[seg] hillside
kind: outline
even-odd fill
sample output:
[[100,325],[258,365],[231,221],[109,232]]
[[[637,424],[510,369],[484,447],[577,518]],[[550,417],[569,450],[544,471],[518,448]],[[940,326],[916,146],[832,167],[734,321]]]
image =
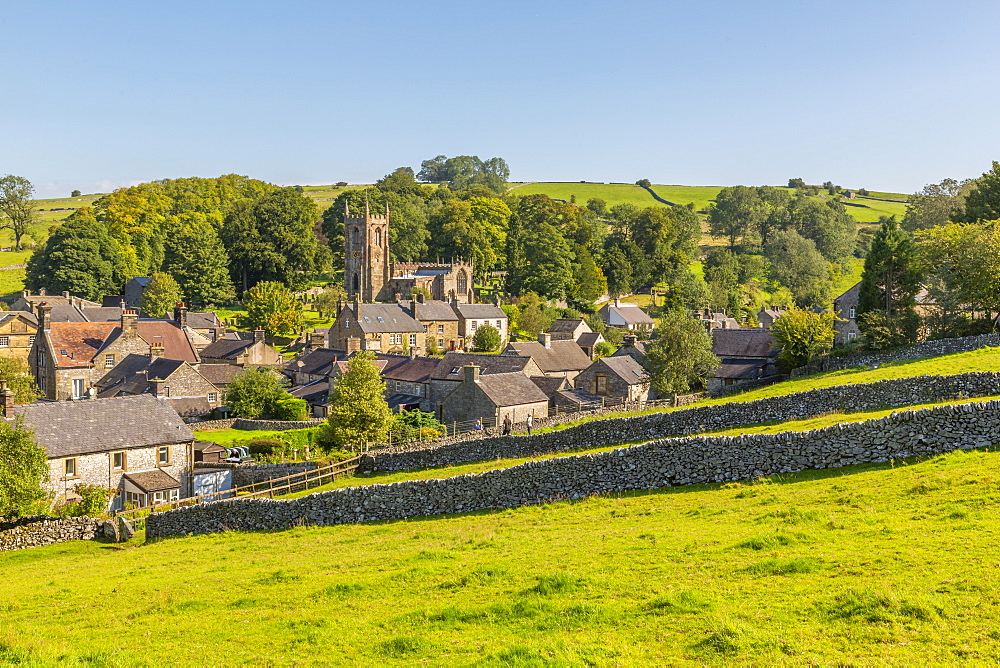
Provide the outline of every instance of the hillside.
[[[975,450],[913,462],[808,472],[743,484],[697,486],[503,511],[399,522],[297,529],[276,533],[210,535],[122,547],[80,542],[0,555],[7,583],[1,593],[0,662],[197,663],[235,664],[304,662],[478,665],[738,663],[799,665],[810,663],[948,663],[961,658],[992,662],[1000,658],[1000,611],[992,603],[999,580],[989,555],[999,524],[991,509],[1000,472],[1000,454]],[[140,634],[141,643],[119,641]]]

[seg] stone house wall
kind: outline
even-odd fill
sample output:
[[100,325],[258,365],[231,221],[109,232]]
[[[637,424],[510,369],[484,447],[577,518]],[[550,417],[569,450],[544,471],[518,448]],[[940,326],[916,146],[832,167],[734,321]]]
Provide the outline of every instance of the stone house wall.
[[443,352],[451,350],[460,350],[464,348],[464,344],[459,332],[459,320],[434,321],[421,319],[419,321],[425,328],[427,346],[430,347],[430,340],[434,341],[439,351]]
[[609,369],[602,359],[597,361],[578,375],[574,381],[575,388],[585,390],[597,395],[597,375],[602,374],[607,377],[607,393],[599,396],[605,396],[609,398],[623,399],[627,401],[636,401],[650,399],[650,382],[630,384],[624,381],[620,376]]
[[[158,446],[143,447],[51,458],[48,459],[49,471],[49,480],[44,486],[55,495],[57,500],[65,499],[68,494],[72,494],[76,484],[98,485],[107,488],[116,489],[120,488],[125,473],[147,471],[160,468],[181,483],[181,496],[185,495],[190,488],[186,473],[191,470],[193,462],[192,443],[170,444],[170,465],[159,466],[157,456]],[[126,452],[126,466],[124,470],[113,470],[113,453],[122,451]],[[70,478],[65,475],[66,459],[76,459],[76,475]],[[114,507],[118,501],[118,496],[112,498],[110,507]]]
[[935,407],[915,412],[903,412],[880,419],[796,433],[746,435],[734,437],[694,437],[660,440],[604,452],[533,461],[509,468],[439,479],[425,479],[338,489],[289,500],[251,499],[226,500],[154,514],[146,521],[147,538],[228,531],[278,530],[303,525],[330,525],[501,509],[585,498],[592,495],[702,483],[719,483],[799,471],[886,461],[993,445],[1000,425],[1000,400],[973,404]]
[[415,443],[376,450],[364,456],[359,471],[396,471],[502,458],[515,458],[591,447],[690,434],[769,422],[782,422],[834,412],[852,412],[882,409],[963,397],[1000,395],[1000,373],[973,372],[952,376],[924,376],[826,388],[751,401],[693,407],[635,417],[624,417],[595,420],[561,430],[529,436],[495,437],[442,441],[432,444]]
[[12,357],[28,361],[33,343],[37,333],[37,325],[32,323],[25,317],[27,313],[12,318],[0,325],[0,357]]
[[[206,397],[210,406],[214,409],[223,404],[223,394],[193,367],[186,363],[182,363],[168,378],[158,383],[151,383],[153,395],[176,398],[185,397]],[[213,401],[210,395],[214,395]]]

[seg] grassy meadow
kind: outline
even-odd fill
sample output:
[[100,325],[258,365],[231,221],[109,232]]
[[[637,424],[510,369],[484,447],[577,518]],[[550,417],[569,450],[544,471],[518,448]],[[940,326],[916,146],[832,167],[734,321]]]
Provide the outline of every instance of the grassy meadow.
[[503,511],[267,533],[233,533],[121,545],[77,542],[0,555],[6,585],[0,591],[0,663],[39,665],[232,665],[347,664],[517,666],[566,665],[764,665],[991,662],[1000,660],[1000,574],[993,555],[1000,528],[995,511],[1000,483],[1000,454],[974,450],[914,461],[777,476],[752,482],[665,489]]

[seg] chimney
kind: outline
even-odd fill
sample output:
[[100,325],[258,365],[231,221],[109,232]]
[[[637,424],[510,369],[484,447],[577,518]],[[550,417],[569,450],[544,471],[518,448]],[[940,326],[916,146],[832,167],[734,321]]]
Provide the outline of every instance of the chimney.
[[161,345],[151,345],[149,356],[150,354],[151,361],[163,357],[164,353],[164,347]]
[[361,303],[360,296],[355,292],[353,299],[353,306],[354,316],[355,320],[361,320]]
[[46,296],[46,288],[40,288],[38,292],[39,296]]
[[415,346],[413,346],[409,348],[409,357],[411,360],[416,359],[417,355],[417,350]]
[[14,392],[8,388],[7,380],[0,380],[0,411],[4,418],[14,418]]
[[619,307],[621,304],[620,299],[619,297],[615,297],[614,300],[614,305],[615,307]]
[[187,327],[187,312],[188,310],[183,302],[177,302],[174,309],[174,322],[182,329]]
[[121,323],[121,328],[124,336],[129,337],[133,337],[137,336],[137,331],[138,313],[133,309],[122,310]]
[[264,330],[261,328],[256,328],[253,332],[253,339],[255,343],[262,343],[264,340]]
[[218,341],[224,337],[225,332],[225,328],[216,327],[212,331],[212,342]]
[[62,296],[68,300],[70,297],[70,292],[68,291],[63,291],[62,294]]
[[539,342],[546,348],[551,348],[551,334],[546,332],[541,332],[538,338]]
[[475,383],[479,382],[480,374],[480,367],[476,365],[467,365],[463,367],[464,377],[464,382],[469,383]]
[[45,331],[50,329],[51,319],[51,313],[52,307],[47,304],[47,302],[42,302],[37,305],[37,316],[38,326],[40,331]]
[[346,352],[350,354],[361,350],[361,342],[360,338],[356,337],[350,337],[347,339]]
[[151,393],[154,397],[159,397],[161,392],[160,387],[163,379],[148,379],[148,383],[150,387]]
[[323,332],[314,332],[309,332],[308,347],[309,349],[320,348],[324,346],[325,342],[325,336]]
[[411,313],[411,317],[415,320],[419,321],[418,312],[419,312],[418,305],[423,304],[422,294],[419,299],[415,299],[410,302]]
[[27,299],[30,295],[30,291],[28,290],[22,290],[22,298],[23,298]]
[[425,301],[425,295],[421,292],[417,294],[416,298],[418,303],[423,304]]
[[623,345],[626,347],[635,347],[637,340],[636,335],[632,334],[628,334],[623,337]]

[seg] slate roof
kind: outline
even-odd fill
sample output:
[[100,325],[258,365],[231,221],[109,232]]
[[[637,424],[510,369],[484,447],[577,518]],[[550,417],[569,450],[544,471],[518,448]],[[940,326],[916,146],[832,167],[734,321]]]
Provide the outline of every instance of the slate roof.
[[168,400],[175,411],[182,417],[200,417],[209,414],[213,409],[204,395],[199,397],[170,397]]
[[204,452],[223,452],[227,451],[227,448],[215,442],[211,441],[196,440],[194,443],[194,450]]
[[604,305],[599,312],[604,320],[609,323],[612,319],[613,314],[619,318],[627,325],[636,325],[645,324],[651,326],[655,324],[653,319],[636,305],[632,304],[621,303],[616,307],[613,302]]
[[76,401],[42,402],[16,406],[16,414],[24,417],[25,426],[35,432],[35,441],[46,450],[49,458],[53,458],[165,444],[190,442],[194,440],[193,434],[167,401],[146,394],[142,395]]
[[180,488],[180,482],[161,469],[139,472],[131,472],[124,474],[124,477],[141,490],[147,493],[177,488]]
[[628,355],[623,356],[603,358],[594,364],[606,369],[630,385],[642,384],[648,381],[648,377],[644,368],[632,357]]
[[506,319],[507,316],[502,309],[492,304],[464,304],[458,303],[457,308],[462,318],[467,319],[475,318],[476,319]]
[[163,357],[152,360],[147,369],[147,375],[149,379],[166,379],[184,363],[178,360],[172,360]]
[[712,353],[721,358],[775,358],[780,351],[777,343],[769,331],[759,328],[740,328],[736,329],[718,329],[712,330]]
[[423,401],[422,397],[414,395],[399,393],[395,393],[386,397],[386,401],[390,407],[394,409],[400,406],[405,406],[418,405]]
[[602,404],[602,397],[582,389],[566,389],[560,390],[557,394],[564,400],[581,405]]
[[127,379],[146,370],[150,361],[148,355],[134,354],[128,354],[123,358],[96,383],[97,387],[107,388],[123,382]]
[[409,382],[427,382],[442,361],[438,358],[426,357],[418,357],[412,358],[406,357],[401,363],[387,366],[382,375],[387,379]]
[[530,357],[510,354],[498,355],[457,352],[448,352],[440,362],[431,374],[430,379],[462,381],[463,377],[462,367],[469,365],[477,365],[481,367],[480,376],[492,374],[516,372],[524,374],[525,370],[530,368],[533,361]]
[[554,321],[548,329],[549,332],[575,332],[580,326],[582,324],[586,326],[583,319],[575,318],[559,318]]
[[[415,320],[398,304],[375,304],[359,304],[360,314],[355,313],[354,316],[359,326],[365,333],[410,332],[424,332],[423,326]],[[353,313],[353,304],[350,309]]]
[[80,311],[86,320],[90,322],[120,322],[122,315],[122,307],[93,307],[80,309]]
[[148,284],[152,277],[132,277],[129,282],[135,281],[137,283],[144,288]]
[[310,404],[327,404],[330,387],[328,380],[324,378],[305,385],[289,389],[289,393],[298,398],[303,399]]
[[564,377],[533,376],[529,378],[549,399],[558,391],[566,388],[567,382]]
[[548,398],[543,391],[536,386],[532,379],[521,373],[499,373],[480,377],[478,385],[496,406],[501,407],[513,406],[541,402],[547,402]]
[[254,343],[253,339],[247,340],[237,340],[225,338],[214,342],[205,347],[201,352],[201,358],[226,359],[235,359]]
[[343,359],[347,356],[346,352],[328,348],[316,348],[291,361],[284,367],[285,371],[304,373],[315,375],[328,375],[332,365],[337,359]]
[[242,367],[231,364],[203,364],[199,364],[198,371],[211,383],[217,386],[230,384],[235,376],[244,370]]
[[401,303],[410,315],[413,316],[414,305],[416,309],[416,314],[415,319],[422,321],[459,321],[459,316],[450,303],[440,300],[426,300],[423,302],[406,301]]
[[622,345],[610,356],[613,357],[630,356],[640,362],[645,359],[646,351],[646,344],[640,341],[636,341],[634,346]]
[[223,324],[215,312],[188,312],[186,316],[188,326],[194,329],[213,329],[222,328]]
[[755,379],[759,377],[761,369],[768,364],[768,361],[763,359],[743,359],[727,358],[722,360],[720,365],[713,373],[714,377],[729,379]]
[[5,323],[14,318],[20,317],[37,326],[37,319],[35,315],[26,311],[0,311],[0,325]]
[[546,347],[538,341],[516,342],[511,342],[508,346],[507,350],[518,354],[532,357],[543,372],[579,371],[587,368],[593,362],[575,340],[550,341],[551,347]]
[[577,337],[577,343],[582,347],[594,347],[596,344],[605,340],[602,334],[598,332],[585,332]]
[[49,323],[66,322],[87,322],[88,320],[81,310],[67,302],[65,303],[52,305],[52,309],[49,313]]

